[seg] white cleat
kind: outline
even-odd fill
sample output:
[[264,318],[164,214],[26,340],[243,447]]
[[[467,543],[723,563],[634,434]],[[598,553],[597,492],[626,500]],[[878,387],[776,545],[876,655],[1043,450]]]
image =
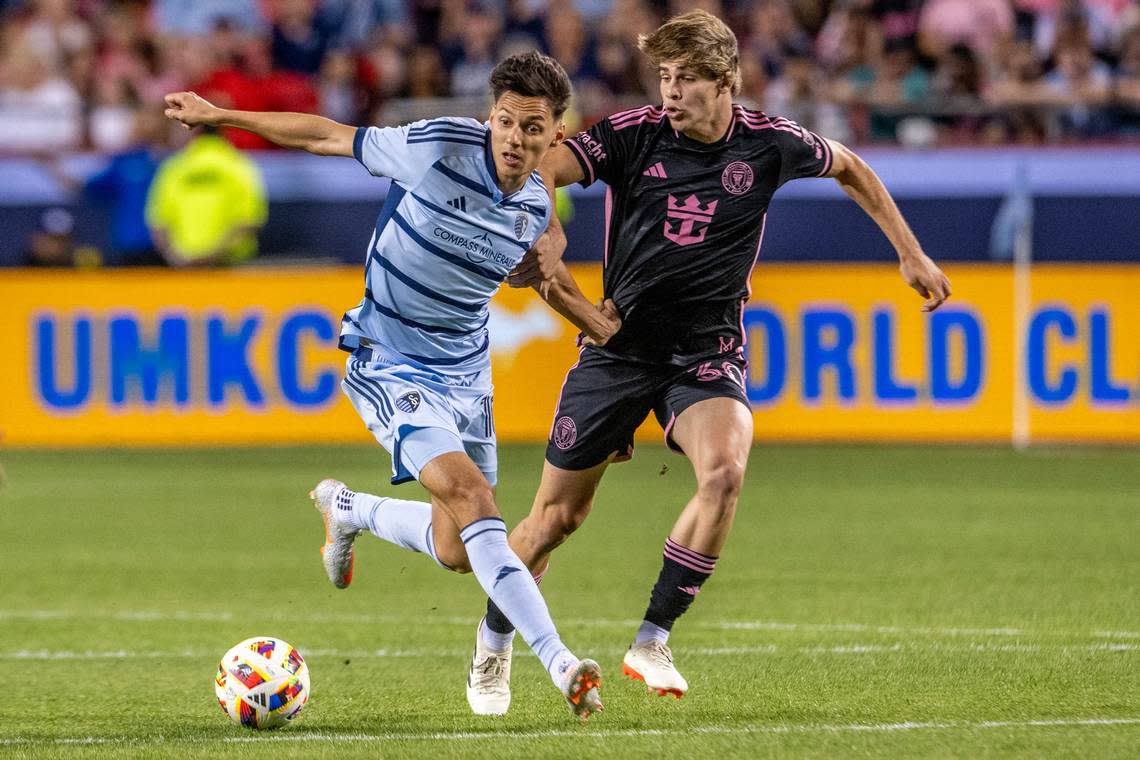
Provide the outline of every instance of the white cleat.
[[563,693],[573,714],[577,716],[584,722],[593,714],[605,710],[600,698],[599,690],[602,684],[602,679],[600,667],[594,660],[584,659],[578,662],[575,667],[568,669],[566,681],[562,688]]
[[651,693],[655,692],[661,696],[671,694],[679,700],[688,691],[688,684],[675,667],[671,651],[667,645],[660,641],[652,640],[643,644],[632,644],[623,659],[623,675],[644,682]]
[[338,588],[346,588],[352,581],[355,560],[353,543],[359,531],[348,527],[340,521],[336,502],[338,493],[347,487],[343,482],[327,478],[316,485],[309,495],[323,518],[325,527],[325,544],[320,548],[326,572],[331,582]]
[[470,666],[466,690],[468,702],[474,714],[481,715],[500,716],[507,713],[511,700],[510,679],[512,645],[504,652],[494,652],[485,646],[482,636],[483,621],[480,621],[477,631],[476,642]]

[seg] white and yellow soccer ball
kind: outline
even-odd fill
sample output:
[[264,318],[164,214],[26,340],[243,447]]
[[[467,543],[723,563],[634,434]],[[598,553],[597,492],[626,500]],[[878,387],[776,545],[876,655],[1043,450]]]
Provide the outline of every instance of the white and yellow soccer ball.
[[244,640],[227,651],[219,664],[215,681],[216,696],[222,709],[235,723],[252,729],[269,730],[288,725],[295,720],[307,703],[310,695],[310,679],[307,665],[298,650],[283,640],[274,637],[262,636]]

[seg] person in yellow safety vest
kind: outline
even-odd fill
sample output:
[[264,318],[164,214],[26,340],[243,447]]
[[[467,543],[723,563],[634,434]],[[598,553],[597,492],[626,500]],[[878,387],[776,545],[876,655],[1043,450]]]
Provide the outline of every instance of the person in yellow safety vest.
[[173,267],[194,267],[240,264],[257,254],[257,234],[267,218],[267,200],[260,171],[254,162],[211,129],[205,128],[186,147],[171,156],[160,166],[147,198],[146,219],[156,245],[166,262]]

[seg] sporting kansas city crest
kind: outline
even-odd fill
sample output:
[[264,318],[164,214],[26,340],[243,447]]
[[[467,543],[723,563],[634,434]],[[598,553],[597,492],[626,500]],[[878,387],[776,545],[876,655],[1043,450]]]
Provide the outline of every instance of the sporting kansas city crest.
[[514,231],[516,238],[521,240],[524,235],[525,234],[529,224],[529,217],[524,213],[519,212],[516,216],[514,223]]
[[398,397],[394,403],[397,409],[406,413],[412,413],[416,411],[421,403],[421,397],[418,391],[409,391]]

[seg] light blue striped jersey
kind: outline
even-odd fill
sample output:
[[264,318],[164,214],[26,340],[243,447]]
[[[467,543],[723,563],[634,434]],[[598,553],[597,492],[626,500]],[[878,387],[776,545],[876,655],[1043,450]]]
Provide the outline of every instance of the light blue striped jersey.
[[371,239],[366,259],[365,294],[359,305],[344,314],[340,347],[351,352],[363,342],[443,374],[469,374],[489,365],[487,329],[488,303],[504,279],[547,227],[552,211],[547,191],[537,173],[532,174],[521,189],[505,197],[498,188],[491,150],[489,126],[468,118],[439,118],[393,128],[366,127],[356,130],[353,155],[374,175],[391,177],[392,183]]

